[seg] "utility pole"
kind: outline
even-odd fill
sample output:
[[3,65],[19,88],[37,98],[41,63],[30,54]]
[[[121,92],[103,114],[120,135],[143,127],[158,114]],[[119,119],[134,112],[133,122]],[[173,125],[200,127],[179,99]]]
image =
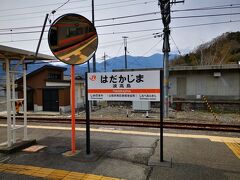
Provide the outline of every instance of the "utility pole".
[[174,0],[170,2],[170,0],[159,0],[159,4],[161,12],[163,25],[164,25],[163,33],[164,35],[163,40],[163,48],[162,50],[164,54],[163,68],[164,70],[164,91],[163,89],[164,97],[164,117],[167,118],[169,113],[169,57],[170,47],[169,40],[170,32],[169,25],[171,21],[171,4],[182,3],[184,3],[184,1],[178,1]]
[[106,58],[110,56],[106,55],[105,51],[104,53],[104,56],[102,58],[104,61],[104,72],[106,72],[107,65]]
[[127,69],[127,38],[129,37],[126,36],[121,37],[124,39],[124,44],[125,58],[125,69]]

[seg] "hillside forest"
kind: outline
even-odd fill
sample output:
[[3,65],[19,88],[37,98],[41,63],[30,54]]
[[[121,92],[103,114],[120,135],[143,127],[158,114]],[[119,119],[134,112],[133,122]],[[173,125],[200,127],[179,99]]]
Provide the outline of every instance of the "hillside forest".
[[171,63],[171,66],[180,65],[215,65],[230,64],[234,64],[238,63],[239,60],[240,62],[240,32],[227,32],[217,37],[211,41],[200,45],[194,50],[188,54],[176,57]]

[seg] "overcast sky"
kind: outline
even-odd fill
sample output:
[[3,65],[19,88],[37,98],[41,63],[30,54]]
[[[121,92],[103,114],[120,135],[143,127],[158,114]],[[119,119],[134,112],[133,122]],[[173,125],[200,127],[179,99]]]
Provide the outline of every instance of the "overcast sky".
[[[13,34],[20,32],[38,31],[42,28],[27,29],[13,29],[19,27],[38,26],[42,25],[46,14],[57,8],[66,1],[62,0],[1,0],[0,15],[0,44],[28,50],[35,51],[36,49],[40,32],[34,33],[29,33]],[[128,36],[128,47],[129,55],[136,56],[149,56],[156,53],[161,53],[162,49],[162,45],[161,38],[154,38],[152,33],[162,32],[162,20],[125,25],[102,27],[97,27],[97,31],[99,35],[99,43],[96,55],[98,60],[102,57],[104,52],[111,57],[119,56],[124,54],[123,41],[122,36]],[[240,23],[240,14],[236,15],[229,15],[213,17],[177,19],[173,19],[170,25],[171,29],[171,35],[180,51],[186,53],[192,50],[202,43],[207,42],[225,32],[232,31],[239,31]],[[139,16],[130,18],[110,20],[98,21],[104,19],[146,13],[159,12],[158,1],[154,0],[95,0],[95,25],[98,26],[109,24],[115,24],[125,22],[131,22],[159,18],[161,17],[159,13],[146,16]],[[239,4],[238,8],[229,8],[214,10],[176,12],[172,12],[172,17],[199,15],[212,14],[235,13],[240,13],[240,0],[185,0],[185,4],[177,4],[172,6],[172,10],[218,6],[234,4]],[[71,1],[58,10],[55,14],[49,17],[52,21],[61,15],[67,13],[77,13],[86,17],[91,21],[91,0],[69,0]],[[43,53],[52,55],[49,49],[47,41],[47,32],[45,32],[39,53]],[[204,23],[228,22],[231,21],[238,21],[238,22],[183,28],[175,28],[180,26],[201,24]],[[171,39],[171,52],[177,53],[176,47]],[[145,31],[131,33],[128,31],[137,31],[139,30],[148,30]],[[12,34],[5,34],[3,33],[12,33]],[[125,32],[119,34],[119,32]]]

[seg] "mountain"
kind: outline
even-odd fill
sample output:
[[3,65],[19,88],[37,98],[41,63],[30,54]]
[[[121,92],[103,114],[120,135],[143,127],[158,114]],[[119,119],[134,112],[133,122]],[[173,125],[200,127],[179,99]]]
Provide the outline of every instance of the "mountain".
[[[127,64],[128,69],[150,68],[159,68],[163,66],[163,54],[154,54],[148,57],[134,56],[127,56]],[[125,57],[123,56],[119,56],[121,57],[116,57],[106,60],[106,71],[109,72],[113,70],[120,69],[124,69],[125,67]],[[82,65],[75,66],[75,73],[80,75],[82,76],[87,70],[87,63],[86,63]],[[100,62],[102,63],[96,63],[96,71],[99,72],[104,72],[104,62]],[[70,66],[66,65],[64,66],[69,69],[66,72],[65,70],[65,74],[69,75],[70,73]],[[169,59],[171,60],[175,58],[176,58],[177,55],[175,54],[171,54]],[[91,71],[92,73],[92,63],[90,63]]]
[[227,32],[215,38],[209,42],[200,45],[193,51],[183,56],[178,57],[172,61],[171,65],[210,65],[236,63],[240,60],[240,32]]
[[[163,54],[154,54],[148,57],[134,56],[127,56],[127,59],[128,69],[150,68],[159,68],[163,66]],[[125,67],[125,57],[123,56],[119,56],[121,57],[116,57],[109,59],[106,60],[106,68],[108,73],[114,69],[124,69]],[[75,68],[75,74],[77,75],[84,76],[85,72],[87,72],[87,63],[86,63],[82,65],[76,65]],[[49,64],[47,63],[36,62],[35,64],[29,64],[28,66],[27,73],[29,73],[43,66]],[[104,62],[99,63],[97,62],[96,64],[96,68],[97,72],[104,72]],[[61,66],[68,68],[67,69],[64,73],[66,75],[70,75],[71,70],[71,66],[70,65],[62,64],[60,65],[58,63],[57,66]],[[171,54],[169,60],[174,59],[177,55],[175,54]],[[91,71],[92,73],[92,63],[90,63]],[[0,68],[0,73],[2,72],[2,68]],[[53,63],[52,65],[56,65],[56,64]]]

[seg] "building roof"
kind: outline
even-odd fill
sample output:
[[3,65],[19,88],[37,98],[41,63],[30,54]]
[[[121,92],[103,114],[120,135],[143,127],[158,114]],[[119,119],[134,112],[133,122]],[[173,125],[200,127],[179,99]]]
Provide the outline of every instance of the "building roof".
[[[222,65],[201,65],[195,66],[175,66],[169,67],[169,71],[171,72],[176,71],[197,71],[214,70],[234,70],[240,69],[240,65],[236,64],[226,64]],[[141,68],[137,69],[118,69],[112,70],[116,72],[119,71],[144,71],[155,70],[164,69],[162,68]]]
[[236,69],[240,69],[240,65],[236,64],[226,64],[222,65],[203,65],[199,66],[201,65],[195,66],[179,66],[169,67],[169,70],[172,71],[190,71],[207,70],[225,70]]
[[[46,70],[47,69],[51,69],[56,70],[63,71],[67,70],[67,68],[56,66],[50,65],[46,65],[36,70],[31,72],[32,73],[27,74],[26,78],[32,77],[33,76],[37,74],[42,71]],[[18,79],[17,78],[16,82],[22,81],[22,77]]]
[[6,46],[0,45],[0,61],[5,60],[5,58],[7,58],[11,60],[20,60],[24,59],[25,61],[28,60],[50,60],[57,59],[53,56],[42,54],[38,54],[36,58],[35,56],[35,52],[33,52],[25,50],[15,48]]

